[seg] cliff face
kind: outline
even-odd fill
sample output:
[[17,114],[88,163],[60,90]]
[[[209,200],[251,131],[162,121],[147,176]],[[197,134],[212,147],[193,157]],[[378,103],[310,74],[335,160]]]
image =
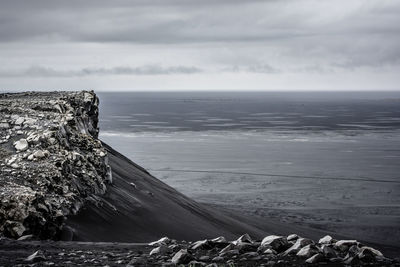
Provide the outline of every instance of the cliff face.
[[4,94],[0,95],[0,207],[0,231],[7,237],[18,238],[23,235],[32,234],[40,238],[57,238],[67,215],[76,214],[84,202],[90,201],[97,202],[95,195],[105,194],[106,188],[106,183],[111,181],[111,170],[108,164],[107,152],[97,138],[98,134],[98,99],[93,92],[83,92],[75,93],[67,92]]

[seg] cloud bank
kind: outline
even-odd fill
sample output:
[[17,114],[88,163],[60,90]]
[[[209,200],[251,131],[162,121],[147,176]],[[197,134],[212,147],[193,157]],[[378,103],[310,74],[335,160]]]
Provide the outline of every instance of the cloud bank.
[[[122,76],[187,75],[192,77],[192,83],[198,82],[191,73],[211,82],[203,86],[212,89],[216,74],[222,73],[240,76],[244,87],[270,88],[284,84],[291,87],[299,86],[297,82],[291,85],[286,83],[290,75],[300,75],[304,80],[313,79],[315,74],[323,80],[330,81],[339,75],[355,74],[345,87],[361,87],[367,78],[378,87],[382,75],[391,76],[390,81],[386,81],[382,88],[395,89],[399,83],[399,78],[393,78],[400,68],[400,1],[394,0],[375,1],[371,0],[328,1],[310,0],[251,0],[247,1],[231,0],[119,0],[55,1],[51,0],[23,1],[4,0],[0,2],[0,57],[3,63],[0,75],[3,79],[42,77],[78,77],[117,76],[122,87],[124,82]],[[184,81],[177,77],[176,84],[181,86]],[[230,88],[229,81],[225,81],[224,87]],[[175,86],[172,81],[167,83],[169,87]]]

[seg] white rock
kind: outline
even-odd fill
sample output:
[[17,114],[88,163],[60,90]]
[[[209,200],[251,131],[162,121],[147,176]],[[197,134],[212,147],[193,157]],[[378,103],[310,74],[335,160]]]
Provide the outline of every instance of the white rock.
[[24,125],[30,125],[28,126],[33,125],[38,121],[36,119],[30,118],[26,118],[24,122]]
[[20,140],[15,142],[14,145],[16,150],[19,151],[23,151],[27,150],[29,146],[27,140],[25,139],[20,139]]
[[318,253],[314,255],[306,260],[305,262],[311,264],[320,262],[324,257],[320,254]]
[[295,244],[294,244],[288,249],[284,252],[284,255],[293,254],[291,253],[296,253],[302,248],[307,245],[315,243],[310,239],[304,238],[300,238],[298,239],[297,240]]
[[292,241],[297,239],[300,237],[296,234],[292,234],[288,236],[287,239],[288,241]]
[[382,253],[380,251],[370,247],[365,246],[360,249],[360,251],[357,256],[359,257],[357,258],[363,259],[364,257],[368,257],[370,255],[374,256],[376,258],[382,258],[384,257]]
[[9,129],[10,127],[9,123],[5,122],[1,122],[3,123],[0,123],[0,129]]
[[311,256],[312,255],[313,255],[319,251],[311,244],[306,246],[301,249],[300,250],[296,255],[300,257],[307,257],[307,258]]
[[159,246],[163,244],[166,245],[170,243],[171,241],[168,237],[164,237],[156,241],[150,243],[147,245],[154,246]]
[[188,252],[186,249],[182,249],[176,253],[171,260],[172,263],[177,264],[184,264],[188,262],[189,262],[192,257]]
[[152,255],[156,254],[160,255],[164,255],[169,252],[170,252],[170,248],[165,245],[160,245],[162,246],[157,247],[150,251],[149,255],[151,256]]
[[330,235],[327,235],[323,237],[324,238],[319,239],[318,243],[321,244],[329,244],[331,243],[333,239]]
[[236,244],[245,242],[249,243],[253,243],[254,242],[248,234],[247,233],[241,236],[236,240],[232,243],[236,243]]
[[18,125],[22,125],[25,119],[23,118],[25,117],[18,117],[15,121],[15,123],[13,124]]
[[211,241],[215,243],[226,243],[227,241],[225,237],[221,236],[218,237],[211,240]]
[[19,168],[19,165],[17,163],[13,163],[12,165],[11,163],[11,167],[15,169]]
[[285,237],[273,235],[271,235],[264,238],[261,243],[261,246],[266,247],[264,246],[269,246],[275,250],[279,250],[287,245],[288,243]]
[[39,150],[35,152],[34,151],[33,156],[36,158],[41,159],[45,157],[46,157],[46,155],[45,151]]

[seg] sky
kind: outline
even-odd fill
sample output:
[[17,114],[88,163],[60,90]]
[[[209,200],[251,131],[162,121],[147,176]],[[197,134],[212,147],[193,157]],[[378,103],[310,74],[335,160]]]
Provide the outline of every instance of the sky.
[[266,91],[327,90],[331,91],[378,90],[400,90],[400,1],[396,0],[245,0],[78,0],[0,0],[0,91],[37,90],[77,90],[86,89],[119,91],[130,90],[138,91],[189,90],[262,90]]

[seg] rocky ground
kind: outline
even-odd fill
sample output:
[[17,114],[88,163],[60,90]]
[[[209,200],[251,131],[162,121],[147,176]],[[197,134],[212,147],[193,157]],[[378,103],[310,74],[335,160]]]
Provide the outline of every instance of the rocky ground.
[[61,233],[63,223],[65,216],[76,213],[84,202],[89,200],[96,201],[91,196],[105,192],[107,179],[111,179],[111,173],[108,165],[106,152],[97,138],[98,132],[97,124],[98,118],[98,100],[93,92],[68,93],[64,92],[42,93],[33,92],[17,94],[0,94],[0,103],[0,232],[7,237],[17,238],[27,234],[32,234],[41,238],[57,238]]
[[246,234],[233,241],[228,242],[224,237],[202,240],[195,242],[179,242],[166,237],[148,244],[71,242],[27,241],[16,241],[8,239],[0,239],[0,266],[7,266],[154,266],[230,266],[363,266],[400,266],[399,261],[386,258],[376,249],[366,246],[354,240],[335,240],[329,236],[322,237],[318,242],[292,234],[288,237],[271,235],[266,237],[262,240],[254,240]]

